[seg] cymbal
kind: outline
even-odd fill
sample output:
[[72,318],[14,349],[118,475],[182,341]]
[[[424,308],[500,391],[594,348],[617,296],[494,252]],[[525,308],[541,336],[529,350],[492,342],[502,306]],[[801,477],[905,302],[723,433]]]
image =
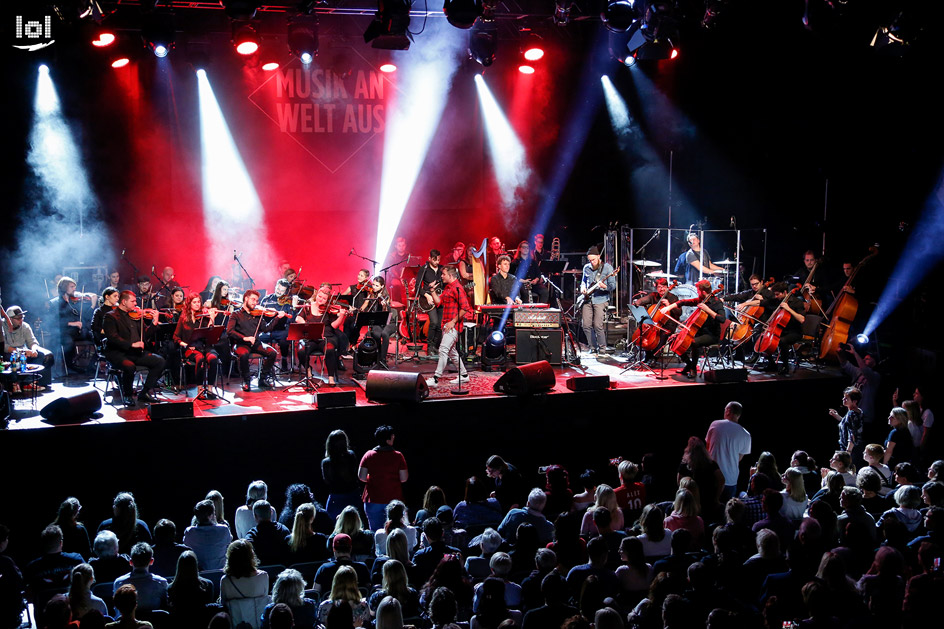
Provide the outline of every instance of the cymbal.
[[561,273],[564,274],[579,275],[583,273],[583,271],[581,270],[576,269],[572,269],[570,270],[566,270]]
[[667,273],[663,272],[651,272],[646,274],[646,277],[659,278],[665,278],[670,279],[679,278],[682,276]]
[[646,260],[632,260],[631,262],[633,265],[645,267],[658,267],[663,266],[659,263],[654,261]]
[[720,265],[728,266],[729,265],[736,265],[737,261],[736,260],[724,259],[725,260],[716,261],[715,264]]

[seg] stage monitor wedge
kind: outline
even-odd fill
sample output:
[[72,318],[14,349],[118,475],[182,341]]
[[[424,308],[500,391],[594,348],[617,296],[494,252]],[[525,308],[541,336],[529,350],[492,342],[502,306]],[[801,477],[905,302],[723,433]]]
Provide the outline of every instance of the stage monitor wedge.
[[556,385],[556,379],[553,369],[548,361],[545,360],[511,368],[494,383],[494,391],[514,395],[528,395],[550,391]]

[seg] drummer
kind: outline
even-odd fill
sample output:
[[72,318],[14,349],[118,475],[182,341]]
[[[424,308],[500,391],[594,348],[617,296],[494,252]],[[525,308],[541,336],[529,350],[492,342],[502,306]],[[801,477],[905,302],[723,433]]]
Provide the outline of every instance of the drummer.
[[697,234],[693,232],[688,234],[687,239],[690,248],[686,254],[685,261],[687,265],[685,269],[685,282],[689,284],[695,284],[704,275],[720,275],[725,273],[725,269],[712,262],[707,250],[702,250],[700,239]]

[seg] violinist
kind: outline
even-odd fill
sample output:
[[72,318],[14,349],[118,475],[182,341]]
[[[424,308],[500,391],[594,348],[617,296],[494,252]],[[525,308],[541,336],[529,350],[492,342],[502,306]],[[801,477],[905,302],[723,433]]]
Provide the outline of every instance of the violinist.
[[107,286],[103,291],[100,301],[101,305],[94,311],[92,321],[92,336],[98,351],[103,353],[105,349],[104,320],[105,315],[116,308],[118,304],[120,295],[120,291],[111,286]]
[[160,296],[153,289],[149,276],[145,275],[138,276],[136,295],[137,302],[140,307],[148,309],[156,309],[162,305]]
[[167,266],[162,269],[161,279],[163,283],[163,287],[167,289],[171,289],[180,287],[180,283],[176,281],[174,268],[170,266]]
[[122,372],[121,388],[127,406],[135,406],[133,383],[136,367],[140,366],[147,368],[147,376],[142,389],[136,399],[141,402],[152,403],[159,401],[153,396],[153,391],[164,370],[165,362],[163,357],[146,351],[144,341],[155,329],[153,325],[145,325],[147,317],[155,326],[158,322],[158,310],[144,311],[136,308],[137,300],[135,293],[128,291],[121,291],[117,307],[103,316],[103,328],[106,341],[105,357],[112,366]]
[[213,316],[210,323],[213,325],[225,325],[226,317],[234,309],[235,305],[229,300],[229,284],[221,279],[216,286],[210,299],[204,303],[204,307],[208,308]]
[[[658,348],[662,346],[670,334],[674,332],[682,315],[682,310],[676,305],[680,298],[674,293],[670,292],[666,278],[657,278],[655,282],[655,291],[633,300],[633,305],[647,307],[655,304],[660,309],[671,307],[665,312],[672,319],[665,319],[659,324],[666,332],[659,331],[659,342],[655,350],[651,351],[651,356],[658,356]],[[650,316],[656,312],[652,309]]]
[[696,298],[688,299],[681,299],[674,303],[678,306],[694,306],[702,311],[707,315],[707,319],[693,339],[689,349],[679,357],[687,366],[681,371],[682,375],[694,379],[697,375],[697,365],[701,347],[717,344],[720,340],[721,324],[726,318],[722,301],[712,294],[711,284],[708,280],[702,279],[695,284],[698,294]]
[[60,342],[63,348],[67,368],[75,371],[82,372],[86,370],[75,363],[77,352],[76,341],[92,339],[83,321],[86,310],[91,310],[90,306],[82,302],[87,301],[91,302],[94,297],[91,293],[76,293],[76,281],[70,277],[62,276],[57,283],[58,297],[56,301],[58,307],[60,338]]
[[313,352],[321,350],[324,352],[324,362],[328,375],[328,386],[336,386],[339,368],[339,356],[345,353],[349,346],[348,338],[343,331],[345,319],[348,315],[348,309],[337,305],[329,305],[331,294],[331,285],[324,282],[309,300],[296,318],[296,323],[325,323],[324,339],[308,342],[299,342],[298,351],[299,362],[307,372],[310,368],[310,359]]
[[[184,311],[179,318],[173,336],[173,342],[182,348],[185,360],[194,366],[195,375],[197,383],[210,382],[215,383],[220,362],[218,354],[215,348],[207,348],[204,339],[198,339],[195,343],[191,343],[191,338],[195,329],[201,326],[202,321],[207,315],[203,314],[202,300],[199,293],[190,293],[187,298]],[[208,390],[203,394],[209,399],[217,399],[216,395]]]
[[[295,312],[293,304],[295,298],[288,294],[292,284],[287,280],[283,278],[276,281],[273,292],[265,296],[260,303],[262,307],[281,311],[293,316]],[[291,342],[287,340],[288,332],[288,323],[292,318],[280,318],[271,331],[260,335],[263,342],[277,345],[280,351],[282,371],[289,371],[288,359],[291,354]]]
[[243,382],[242,391],[249,392],[251,379],[249,362],[251,352],[263,356],[263,364],[258,383],[259,388],[274,388],[274,378],[273,369],[277,354],[276,350],[260,340],[259,335],[264,332],[270,332],[281,318],[291,316],[282,311],[257,309],[260,293],[252,288],[244,292],[242,308],[230,315],[227,327],[227,335],[234,344],[234,352],[239,362],[239,369]]
[[364,312],[391,312],[385,326],[371,326],[369,333],[378,343],[380,349],[378,355],[380,363],[386,365],[390,337],[396,332],[398,312],[390,309],[391,299],[385,287],[385,282],[383,276],[377,276],[372,279],[372,296],[368,298],[363,308]]
[[162,305],[162,309],[166,311],[169,316],[169,320],[177,321],[182,313],[185,309],[185,293],[183,288],[179,286],[175,286],[170,291],[168,296]]
[[778,370],[776,363],[769,359],[763,369],[767,371],[773,371],[777,368],[780,375],[789,375],[788,361],[789,357],[789,348],[802,339],[802,325],[805,320],[804,311],[804,302],[800,297],[790,291],[789,285],[785,282],[779,282],[770,287],[774,298],[765,300],[762,304],[767,312],[772,314],[779,308],[786,311],[790,314],[790,319],[781,332],[778,347],[780,365]]
[[209,303],[212,299],[217,286],[223,281],[221,277],[214,275],[208,279],[205,289],[200,294],[205,307],[209,307]]
[[[362,310],[368,302],[367,299],[373,296],[373,288],[370,279],[370,271],[366,269],[359,269],[357,276],[357,283],[350,285],[340,294],[353,296],[351,302],[353,310],[358,311]],[[350,340],[356,341],[359,335],[359,331],[353,329],[356,317],[351,316],[346,319],[345,324],[344,331]]]

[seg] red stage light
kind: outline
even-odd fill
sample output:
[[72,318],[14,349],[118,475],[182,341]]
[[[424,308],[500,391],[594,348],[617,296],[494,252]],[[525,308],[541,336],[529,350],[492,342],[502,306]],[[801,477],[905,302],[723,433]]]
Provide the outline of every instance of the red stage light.
[[534,47],[527,49],[524,53],[524,58],[529,61],[536,61],[542,59],[545,53],[543,49]]
[[678,57],[679,53],[678,49],[673,48],[670,53],[670,59],[674,59]]
[[236,47],[237,52],[242,55],[250,55],[256,52],[259,47],[257,43],[253,41],[245,41],[237,44]]
[[233,42],[238,53],[242,55],[251,55],[257,52],[259,48],[259,37],[252,25],[246,24],[236,28],[233,37]]
[[381,72],[387,73],[391,73],[396,72],[397,66],[391,63],[385,63],[379,67]]
[[105,31],[99,33],[97,38],[91,42],[93,46],[98,47],[105,47],[110,45],[115,42],[116,38],[114,34],[110,32]]
[[272,71],[277,69],[280,65],[279,63],[274,61],[270,61],[262,65],[262,71]]
[[111,63],[111,67],[116,68],[122,68],[130,63],[130,59],[126,57],[122,57],[115,60]]
[[532,66],[528,65],[520,65],[518,69],[520,73],[529,75],[535,73],[535,69]]

